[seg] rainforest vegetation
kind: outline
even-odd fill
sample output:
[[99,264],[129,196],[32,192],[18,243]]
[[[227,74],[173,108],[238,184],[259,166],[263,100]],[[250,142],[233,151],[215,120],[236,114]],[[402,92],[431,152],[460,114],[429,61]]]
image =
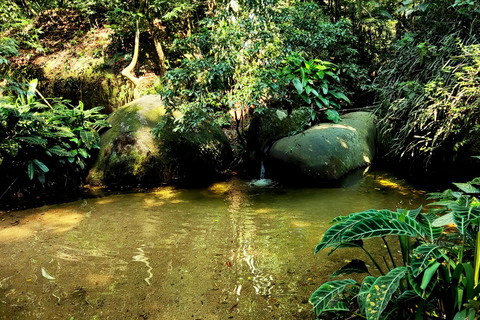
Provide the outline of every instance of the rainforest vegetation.
[[[470,174],[479,152],[480,110],[480,3],[472,0],[376,0],[344,0],[312,1],[288,0],[141,0],[137,1],[16,0],[0,4],[0,199],[41,199],[48,194],[61,194],[66,189],[75,191],[81,186],[99,144],[99,129],[109,126],[100,106],[83,104],[79,99],[68,100],[44,90],[28,67],[35,58],[55,53],[61,47],[74,51],[82,35],[108,29],[108,44],[87,54],[102,61],[99,73],[109,70],[126,81],[134,96],[152,93],[160,94],[172,118],[158,124],[153,132],[159,135],[169,122],[168,130],[190,131],[211,117],[224,128],[230,127],[237,135],[235,148],[240,153],[248,148],[244,140],[246,114],[261,114],[272,108],[283,108],[290,114],[296,110],[309,114],[306,126],[326,121],[338,123],[344,110],[367,110],[376,114],[382,144],[387,146],[384,156],[411,164],[422,171],[467,168]],[[449,191],[437,195],[441,209],[424,214],[419,211],[366,211],[337,219],[316,250],[327,248],[362,247],[362,239],[398,234],[404,263],[397,266],[393,258],[384,264],[373,261],[381,277],[368,276],[358,285],[352,280],[333,281],[319,288],[311,298],[318,315],[354,311],[360,318],[379,319],[403,312],[403,318],[444,318],[473,319],[477,308],[479,258],[478,247],[478,202],[473,195],[479,193],[477,180],[459,186],[463,193]],[[447,210],[458,228],[460,239],[444,238],[435,216],[439,210]],[[364,262],[356,261],[337,274],[367,271]],[[398,221],[382,234],[373,228]],[[153,75],[155,79],[145,88],[140,82]],[[173,111],[181,111],[182,116],[173,119]],[[453,250],[450,244],[459,242],[463,245]],[[371,233],[360,233],[368,227]]]

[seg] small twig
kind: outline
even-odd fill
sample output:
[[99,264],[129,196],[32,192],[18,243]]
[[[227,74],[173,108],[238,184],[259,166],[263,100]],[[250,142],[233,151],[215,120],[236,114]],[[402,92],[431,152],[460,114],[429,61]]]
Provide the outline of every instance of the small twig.
[[3,198],[3,197],[6,193],[12,186],[17,180],[19,177],[17,177],[3,193],[0,197],[0,199]]
[[53,108],[43,95],[40,93],[38,89],[35,89],[35,90],[37,93],[50,108],[53,109]]

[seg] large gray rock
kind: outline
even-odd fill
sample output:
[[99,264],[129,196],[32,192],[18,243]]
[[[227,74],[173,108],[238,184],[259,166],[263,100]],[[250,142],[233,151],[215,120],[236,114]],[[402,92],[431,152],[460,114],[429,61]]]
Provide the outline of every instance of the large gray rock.
[[100,149],[98,157],[87,179],[87,183],[94,185],[120,186],[157,185],[170,182],[176,178],[188,182],[200,183],[202,179],[211,179],[219,172],[226,169],[232,156],[231,148],[227,138],[221,129],[210,122],[197,126],[195,132],[184,133],[180,132],[175,132],[168,127],[168,122],[160,137],[155,138],[152,133],[152,129],[158,124],[165,115],[166,111],[159,96],[155,95],[149,95],[136,100],[115,111],[108,120],[112,127],[101,135]]
[[325,123],[315,126],[297,135],[283,138],[275,142],[269,150],[267,160],[265,165],[267,177],[279,180],[301,181],[307,183],[320,183],[339,179],[349,171],[369,164],[373,159],[375,152],[375,143],[376,129],[374,123],[374,117],[368,112],[355,112],[344,115],[340,124]]

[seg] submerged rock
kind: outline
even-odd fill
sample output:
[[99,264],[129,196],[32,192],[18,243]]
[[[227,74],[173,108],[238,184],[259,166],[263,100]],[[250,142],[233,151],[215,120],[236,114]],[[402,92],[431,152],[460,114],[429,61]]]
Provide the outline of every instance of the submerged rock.
[[87,179],[87,183],[94,185],[125,186],[148,186],[171,182],[176,179],[191,183],[198,183],[204,179],[211,179],[220,171],[226,169],[231,158],[231,148],[226,137],[221,129],[208,121],[204,124],[197,127],[195,132],[183,133],[170,130],[163,130],[164,134],[156,138],[152,135],[152,130],[165,115],[166,111],[159,96],[155,95],[149,95],[136,100],[124,106],[112,114],[108,120],[112,127],[101,135],[100,150],[96,162]]
[[369,164],[373,159],[375,152],[375,143],[376,129],[374,123],[374,116],[366,112],[355,112],[344,115],[340,124],[325,123],[315,126],[297,135],[283,138],[275,142],[270,149],[265,164],[268,177],[278,180],[311,183],[320,183],[339,179],[349,171]]

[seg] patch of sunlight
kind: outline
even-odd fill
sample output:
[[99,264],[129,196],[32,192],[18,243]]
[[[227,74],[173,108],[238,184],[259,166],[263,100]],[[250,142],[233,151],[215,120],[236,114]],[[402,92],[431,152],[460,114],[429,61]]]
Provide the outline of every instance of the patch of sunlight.
[[213,184],[208,187],[208,191],[213,193],[215,194],[222,195],[228,192],[230,188],[231,184],[227,182],[218,182]]
[[344,129],[354,132],[358,131],[354,128],[346,125],[340,124],[326,124],[322,125],[318,125],[311,128],[308,130],[325,130],[331,128],[339,128]]
[[371,161],[370,158],[366,155],[364,153],[363,157],[364,161],[368,163],[372,162]]
[[165,199],[172,199],[178,196],[178,191],[172,186],[169,187],[162,187],[154,189],[152,191],[153,194],[161,197]]
[[258,214],[265,214],[269,213],[273,211],[273,209],[269,208],[263,208],[255,210],[255,213]]
[[110,284],[113,278],[111,275],[100,274],[94,273],[90,273],[86,275],[85,279],[87,283],[91,286],[95,286],[102,287],[106,286]]
[[59,210],[51,210],[45,213],[38,213],[27,217],[21,220],[19,220],[18,225],[8,227],[0,231],[0,243],[4,243],[12,241],[20,241],[32,236],[38,231],[44,231],[46,230],[55,233],[64,233],[71,230],[75,227],[78,226],[85,217],[85,214],[70,211],[68,212],[64,212],[58,209]]
[[145,205],[150,206],[161,206],[165,204],[165,201],[159,201],[158,199],[154,198],[145,198],[144,201]]
[[105,205],[113,203],[115,201],[114,198],[110,197],[111,198],[104,198],[98,199],[96,200],[96,204],[103,205]]
[[349,148],[346,142],[342,139],[338,137],[336,138],[340,140],[340,142],[341,146],[347,149],[349,149]]
[[293,226],[299,228],[307,227],[311,226],[311,223],[303,221],[292,221],[291,224]]

